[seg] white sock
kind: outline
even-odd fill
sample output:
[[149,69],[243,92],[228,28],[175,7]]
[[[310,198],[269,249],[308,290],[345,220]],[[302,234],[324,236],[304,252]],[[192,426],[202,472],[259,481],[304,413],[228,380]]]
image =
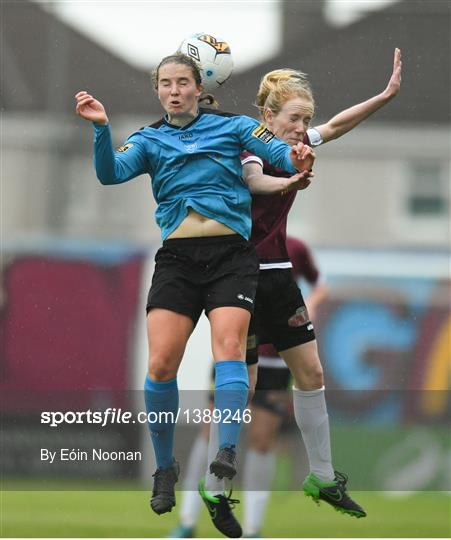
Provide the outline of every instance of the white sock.
[[320,480],[327,481],[332,481],[335,475],[331,461],[331,452],[329,424],[324,392],[324,387],[320,389],[311,391],[301,391],[293,386],[293,398],[294,410],[296,422],[301,432],[308,456],[310,471],[316,475]]
[[219,449],[219,424],[215,422],[211,422],[210,427],[210,433],[208,447],[208,451],[207,466],[205,478],[205,489],[214,495],[219,494],[223,494],[225,490],[225,484],[224,480],[220,480],[213,474],[209,473],[209,468],[210,464],[215,458]]
[[262,528],[265,513],[270,495],[270,489],[275,470],[276,456],[274,451],[263,453],[251,449],[247,451],[245,460],[243,485],[244,493],[244,535],[249,537],[260,532]]
[[202,503],[201,498],[197,490],[197,485],[202,476],[207,459],[208,442],[203,436],[199,435],[192,446],[186,470],[187,474],[184,480],[183,487],[183,493],[180,511],[180,522],[183,526],[190,527],[194,527],[196,523]]

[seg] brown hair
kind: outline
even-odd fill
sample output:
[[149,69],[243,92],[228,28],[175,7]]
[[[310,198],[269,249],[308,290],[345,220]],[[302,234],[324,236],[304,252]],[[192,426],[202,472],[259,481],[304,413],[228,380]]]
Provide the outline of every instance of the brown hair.
[[[159,71],[162,66],[173,63],[174,64],[178,64],[186,66],[190,69],[193,77],[197,86],[201,86],[202,84],[201,70],[198,64],[190,57],[180,52],[174,54],[163,58],[157,67],[152,71],[152,82],[155,90],[158,90],[158,83]],[[204,102],[208,105],[217,108],[219,104],[212,94],[202,94],[199,99],[199,103]]]
[[278,114],[286,101],[294,97],[300,97],[311,101],[314,107],[314,100],[311,88],[305,73],[287,68],[272,71],[266,74],[261,80],[256,98],[256,104],[262,116],[265,110],[271,110],[274,114]]

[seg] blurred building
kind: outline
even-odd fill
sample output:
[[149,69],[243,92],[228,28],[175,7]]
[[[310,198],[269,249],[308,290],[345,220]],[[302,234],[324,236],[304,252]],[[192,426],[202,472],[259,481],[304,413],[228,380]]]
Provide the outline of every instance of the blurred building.
[[[286,66],[300,68],[310,75],[317,103],[317,124],[339,111],[383,90],[389,78],[395,45],[403,51],[403,79],[401,93],[395,100],[352,133],[318,150],[315,185],[299,195],[290,219],[290,230],[319,246],[334,247],[422,248],[445,249],[449,248],[450,86],[449,2],[403,0],[344,27],[332,27],[323,16],[323,2],[314,0],[288,1],[282,3],[284,44],[279,56],[244,73],[238,73],[217,93],[223,109],[257,115],[252,105],[260,76],[270,69]],[[137,70],[72,29],[33,2],[2,2],[2,73],[2,218],[4,238],[14,241],[37,234],[90,238],[106,238],[159,244],[159,234],[152,215],[155,208],[147,176],[118,187],[102,187],[95,178],[91,158],[91,134],[89,125],[74,115],[74,93],[85,88],[103,100],[109,112],[117,145],[131,132],[161,117],[161,109],[151,87],[149,73]],[[248,38],[265,41],[256,29]]]

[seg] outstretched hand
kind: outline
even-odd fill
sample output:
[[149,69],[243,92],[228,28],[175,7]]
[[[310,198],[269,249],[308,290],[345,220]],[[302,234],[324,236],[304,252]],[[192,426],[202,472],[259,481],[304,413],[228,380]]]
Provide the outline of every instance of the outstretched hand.
[[397,47],[394,52],[393,72],[386,88],[384,92],[388,98],[392,98],[396,96],[400,90],[401,80],[402,63],[401,58],[401,50]]
[[76,113],[85,119],[96,123],[105,125],[108,124],[108,118],[104,107],[101,102],[95,99],[89,94],[85,91],[80,91],[75,95],[76,105]]

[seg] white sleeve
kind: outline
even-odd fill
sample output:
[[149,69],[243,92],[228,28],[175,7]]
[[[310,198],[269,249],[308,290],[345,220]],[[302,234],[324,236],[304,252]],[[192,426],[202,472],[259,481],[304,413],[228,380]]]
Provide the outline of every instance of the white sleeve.
[[241,164],[243,165],[247,163],[254,162],[259,164],[262,168],[264,167],[262,159],[255,155],[251,154],[242,159],[241,160]]
[[319,131],[314,128],[309,128],[307,131],[307,135],[310,141],[310,145],[313,147],[320,146],[323,142],[323,140]]

